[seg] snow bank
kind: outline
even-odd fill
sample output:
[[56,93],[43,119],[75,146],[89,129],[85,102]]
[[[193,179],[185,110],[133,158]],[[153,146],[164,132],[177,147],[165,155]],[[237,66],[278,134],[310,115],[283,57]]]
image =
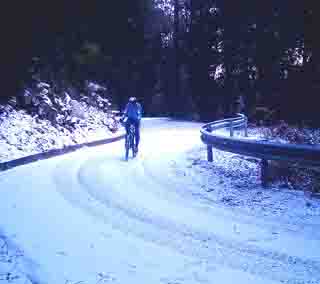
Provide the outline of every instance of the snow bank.
[[74,127],[64,127],[59,125],[53,126],[51,122],[34,117],[21,110],[16,110],[8,106],[1,108],[0,119],[0,162],[3,162],[46,151],[53,149],[60,149],[66,146],[90,142],[103,139],[114,136],[119,134],[110,131],[108,126],[114,122],[113,118],[101,111],[99,111],[93,107],[89,107],[86,112],[86,119],[74,123]]
[[298,219],[301,221],[310,219],[320,215],[320,207],[319,200],[313,198],[306,192],[302,190],[293,190],[288,184],[280,182],[275,182],[266,189],[262,187],[260,178],[261,170],[260,160],[214,149],[213,162],[207,162],[206,146],[200,146],[188,152],[187,158],[183,159],[180,166],[172,165],[176,170],[177,175],[191,177],[192,181],[197,184],[202,194],[206,196],[210,202],[227,206],[233,210],[239,208],[250,213],[260,214],[262,216],[278,216],[294,222]]

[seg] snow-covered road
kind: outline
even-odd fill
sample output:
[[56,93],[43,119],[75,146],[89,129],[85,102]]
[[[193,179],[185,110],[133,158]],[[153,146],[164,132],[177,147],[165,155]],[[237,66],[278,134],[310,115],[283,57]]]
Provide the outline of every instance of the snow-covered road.
[[214,205],[201,198],[200,191],[188,176],[178,177],[171,167],[172,163],[182,163],[186,151],[201,145],[199,132],[200,124],[174,121],[166,119],[148,119],[143,122],[141,152],[137,158],[126,163],[123,159],[124,150],[123,141],[90,149],[83,149],[71,154],[17,168],[0,174],[0,229],[13,243],[23,251],[24,257],[19,261],[17,270],[26,275],[30,283],[74,284],[119,283],[126,284],[145,283],[152,284],[231,283],[320,283],[320,241],[319,218],[294,226],[286,219],[258,216]]

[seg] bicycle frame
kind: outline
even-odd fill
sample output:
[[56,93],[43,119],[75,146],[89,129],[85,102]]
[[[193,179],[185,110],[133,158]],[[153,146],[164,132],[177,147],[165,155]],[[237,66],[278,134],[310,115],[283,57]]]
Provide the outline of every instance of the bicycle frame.
[[128,133],[126,134],[125,143],[125,159],[128,160],[129,156],[130,148],[132,151],[133,157],[135,157],[135,126],[132,124],[130,124]]

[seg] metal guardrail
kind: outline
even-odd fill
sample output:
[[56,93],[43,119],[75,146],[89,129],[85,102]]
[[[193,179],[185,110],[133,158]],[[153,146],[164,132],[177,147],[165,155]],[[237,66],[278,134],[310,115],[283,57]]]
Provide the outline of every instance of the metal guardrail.
[[[212,148],[234,153],[258,158],[262,160],[261,174],[262,184],[266,186],[267,182],[268,160],[277,160],[303,164],[303,165],[320,167],[320,147],[318,146],[301,145],[283,144],[271,142],[245,139],[248,135],[247,128],[247,117],[241,113],[236,116],[238,117],[220,120],[204,125],[201,130],[201,139],[207,146],[207,151],[208,161],[213,162],[213,157]],[[224,128],[230,129],[230,137],[217,134],[215,131]],[[244,129],[244,138],[234,137],[234,130],[239,130]]]

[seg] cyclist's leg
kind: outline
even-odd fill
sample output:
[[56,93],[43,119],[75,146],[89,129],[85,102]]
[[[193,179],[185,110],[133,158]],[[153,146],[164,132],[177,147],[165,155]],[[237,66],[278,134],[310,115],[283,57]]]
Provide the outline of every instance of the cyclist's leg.
[[125,128],[126,132],[125,143],[128,143],[128,141],[127,141],[130,130],[130,126],[132,123],[132,121],[128,118],[125,123]]
[[136,149],[137,152],[138,150],[138,148],[140,140],[140,122],[139,120],[135,120],[134,122],[135,128],[135,139],[136,145],[135,143]]
[[129,153],[130,143],[129,139],[130,127],[132,123],[130,119],[127,119],[125,123],[126,134],[125,139],[125,159],[128,160]]
[[130,130],[130,126],[132,123],[132,121],[129,117],[126,121],[125,125],[127,136],[129,134]]
[[130,133],[129,132],[130,126],[130,119],[127,119],[125,123],[126,134]]

